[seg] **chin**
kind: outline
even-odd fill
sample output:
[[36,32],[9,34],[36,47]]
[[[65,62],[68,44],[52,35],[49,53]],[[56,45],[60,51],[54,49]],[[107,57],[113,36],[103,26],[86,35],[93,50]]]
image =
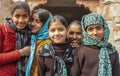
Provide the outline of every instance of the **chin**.
[[60,42],[56,41],[58,42],[53,42],[57,44],[63,43],[65,42],[58,41]]
[[103,40],[100,38],[94,38],[97,40]]
[[26,27],[17,27],[17,29],[21,30],[25,28]]

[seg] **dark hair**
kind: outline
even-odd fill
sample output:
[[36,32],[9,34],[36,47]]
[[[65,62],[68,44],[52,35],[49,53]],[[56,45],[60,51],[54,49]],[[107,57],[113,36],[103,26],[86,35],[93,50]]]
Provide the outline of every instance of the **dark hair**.
[[29,16],[30,14],[30,9],[29,5],[25,2],[21,1],[17,1],[16,4],[15,2],[11,9],[11,14],[13,14],[14,13],[16,9],[24,9],[27,13],[28,11]]
[[77,24],[81,26],[81,22],[77,20],[73,21],[68,25],[68,29],[71,25],[76,24]]
[[50,15],[50,12],[48,10],[39,8],[40,9],[33,10],[32,15],[35,13],[37,13],[41,22],[43,22],[43,24],[47,21]]
[[49,23],[48,28],[49,28],[51,23],[53,22],[60,21],[67,29],[68,25],[68,24],[66,20],[63,16],[57,15],[56,15],[52,17]]

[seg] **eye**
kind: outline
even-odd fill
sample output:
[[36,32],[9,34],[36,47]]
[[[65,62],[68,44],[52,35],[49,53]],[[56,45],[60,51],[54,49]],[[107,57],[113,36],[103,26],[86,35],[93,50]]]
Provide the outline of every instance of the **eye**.
[[64,31],[64,28],[60,28],[57,30],[61,31]]
[[69,32],[70,35],[74,35],[74,32]]
[[55,32],[55,30],[54,29],[50,29],[50,32]]
[[28,18],[29,16],[30,15],[27,14],[23,15],[23,18]]
[[82,32],[78,32],[75,34],[79,35],[82,35]]
[[42,23],[41,22],[37,20],[36,22],[38,23]]
[[87,28],[88,33],[89,32],[93,31],[93,28]]
[[101,30],[102,28],[102,26],[97,26],[96,28],[97,30]]
[[17,15],[14,16],[17,18],[19,18],[21,16],[17,14]]
[[34,18],[31,18],[30,21],[33,22],[34,20]]
[[39,24],[40,22],[41,24],[41,21],[37,19],[35,19],[35,22]]

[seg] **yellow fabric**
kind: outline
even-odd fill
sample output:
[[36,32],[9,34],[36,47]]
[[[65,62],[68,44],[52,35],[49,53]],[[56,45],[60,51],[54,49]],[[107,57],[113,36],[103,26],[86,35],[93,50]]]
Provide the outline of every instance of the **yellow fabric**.
[[38,76],[37,73],[38,72],[37,69],[37,55],[40,48],[41,47],[45,45],[46,44],[50,44],[51,41],[48,39],[46,40],[37,40],[36,43],[35,53],[34,58],[32,65],[31,71],[30,72],[30,76]]

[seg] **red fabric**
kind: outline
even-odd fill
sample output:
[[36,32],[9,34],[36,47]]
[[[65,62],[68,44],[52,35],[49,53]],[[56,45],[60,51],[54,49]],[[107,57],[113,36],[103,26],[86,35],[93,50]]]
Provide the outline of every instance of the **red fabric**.
[[15,33],[8,25],[0,24],[0,76],[15,76],[16,74],[16,61],[20,59],[20,55],[18,51],[18,50],[15,49],[15,45],[16,41]]

